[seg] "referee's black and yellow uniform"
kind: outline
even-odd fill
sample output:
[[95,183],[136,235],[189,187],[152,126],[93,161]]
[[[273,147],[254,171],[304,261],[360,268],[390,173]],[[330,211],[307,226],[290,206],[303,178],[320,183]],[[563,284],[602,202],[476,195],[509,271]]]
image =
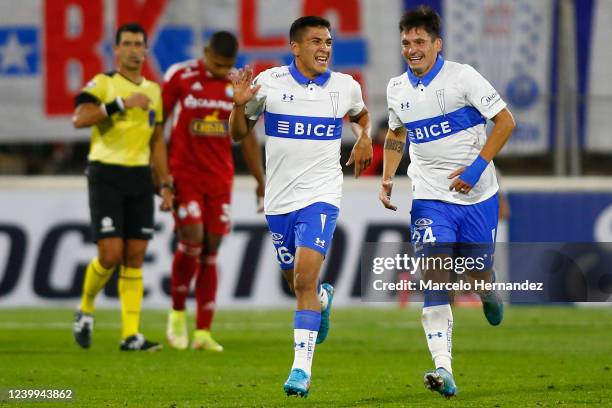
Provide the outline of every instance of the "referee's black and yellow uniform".
[[150,166],[150,141],[156,124],[162,123],[162,107],[161,90],[157,83],[145,79],[138,85],[117,72],[96,75],[82,90],[76,99],[76,104],[91,102],[102,105],[110,104],[117,105],[121,104],[121,98],[125,99],[135,92],[147,95],[151,101],[148,111],[136,107],[125,110],[116,105],[117,112],[108,112],[107,119],[93,126],[89,156],[88,175],[89,196],[93,235],[94,240],[110,237],[121,237],[125,239],[151,239],[153,234],[154,192]]
[[[153,234],[154,202],[154,189],[150,164],[151,149],[150,142],[156,127],[163,121],[161,89],[155,82],[144,79],[138,85],[117,72],[96,75],[82,90],[76,99],[76,104],[93,103],[106,110],[107,118],[93,125],[87,173],[90,209],[94,242],[115,236],[126,240],[133,239],[150,240]],[[141,304],[143,295],[142,269],[121,265],[119,277],[119,293],[122,306],[122,339],[127,339],[138,333]],[[116,266],[105,268],[96,256],[89,264],[86,271],[80,308],[80,313],[93,314],[95,297],[111,276]],[[137,107],[125,108],[123,101],[135,93],[145,94],[151,100],[147,110]]]

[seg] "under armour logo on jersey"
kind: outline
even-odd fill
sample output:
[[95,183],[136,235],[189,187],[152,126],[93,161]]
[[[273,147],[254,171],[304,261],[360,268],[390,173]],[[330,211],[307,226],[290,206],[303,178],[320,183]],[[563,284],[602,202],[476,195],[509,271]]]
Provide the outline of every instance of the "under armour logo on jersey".
[[305,342],[295,343],[294,341],[294,348],[297,349],[301,349],[305,348],[306,344]]
[[408,101],[407,102],[403,103],[405,102],[400,103],[400,107],[402,111],[408,110],[410,107],[410,105]]
[[431,333],[427,334],[428,339],[430,340],[434,337],[442,338],[443,337],[443,333],[442,332],[439,332],[435,333]]
[[282,99],[282,101],[287,102],[293,102],[294,100],[294,95],[292,94],[283,94]]
[[191,88],[193,90],[199,91],[203,90],[203,88],[202,84],[198,81],[193,84]]
[[321,239],[317,237],[315,241],[315,245],[320,246],[318,247],[324,248],[325,246],[325,240],[321,240]]

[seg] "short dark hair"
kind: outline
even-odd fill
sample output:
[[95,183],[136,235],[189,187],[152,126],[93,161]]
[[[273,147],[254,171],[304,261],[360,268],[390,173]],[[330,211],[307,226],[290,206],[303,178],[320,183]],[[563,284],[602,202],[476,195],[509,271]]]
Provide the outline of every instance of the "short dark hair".
[[309,27],[324,27],[329,30],[331,29],[331,25],[329,21],[321,17],[317,16],[304,16],[295,20],[292,24],[289,32],[289,36],[290,42],[299,41],[304,30]]
[[439,14],[435,10],[428,6],[424,5],[421,5],[416,8],[408,11],[401,17],[399,25],[400,32],[409,31],[414,28],[424,28],[427,33],[435,39],[441,37],[441,19]]
[[238,53],[238,42],[236,37],[231,33],[227,31],[216,31],[209,40],[208,46],[218,55],[225,58],[235,58]]
[[147,35],[144,29],[140,24],[132,22],[133,23],[122,24],[117,30],[115,40],[115,45],[119,45],[121,40],[121,35],[123,32],[138,33],[142,33],[144,38],[145,46],[147,43]]

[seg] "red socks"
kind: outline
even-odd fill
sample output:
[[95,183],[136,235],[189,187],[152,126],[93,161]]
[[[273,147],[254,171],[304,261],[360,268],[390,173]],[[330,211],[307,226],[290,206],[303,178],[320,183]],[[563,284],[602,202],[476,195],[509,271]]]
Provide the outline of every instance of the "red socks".
[[172,307],[175,310],[185,310],[185,305],[186,299],[189,293],[190,282],[200,266],[200,257],[202,250],[202,245],[179,241],[175,252],[172,266],[171,285]]
[[195,291],[197,303],[196,320],[196,330],[210,330],[211,325],[215,309],[215,303],[218,281],[216,260],[217,254],[215,253],[204,255],[202,258],[198,275],[196,279],[196,284]]

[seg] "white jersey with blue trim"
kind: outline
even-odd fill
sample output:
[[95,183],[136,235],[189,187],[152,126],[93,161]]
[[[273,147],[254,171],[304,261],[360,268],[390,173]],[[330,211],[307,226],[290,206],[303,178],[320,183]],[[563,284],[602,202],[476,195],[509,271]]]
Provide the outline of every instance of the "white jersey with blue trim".
[[486,119],[490,119],[507,106],[493,86],[471,66],[450,61],[446,61],[439,55],[432,70],[421,78],[417,77],[409,70],[402,75],[391,79],[387,88],[387,99],[389,114],[389,128],[394,130],[404,126],[407,130],[409,146],[410,162],[408,173],[413,185],[413,199],[430,199],[459,204],[473,204],[486,200],[495,194],[498,188],[493,161],[489,164],[478,182],[468,194],[448,190],[452,181],[447,177],[461,166],[469,166],[476,158],[486,142]]
[[361,87],[350,75],[328,71],[311,80],[303,76],[293,63],[288,66],[272,68],[260,73],[254,82],[261,87],[254,98],[247,103],[245,110],[248,119],[255,120],[263,113],[266,136],[266,188],[264,202],[265,214],[270,215],[285,214],[305,207],[316,202],[324,202],[340,207],[343,177],[340,161],[342,120],[345,115],[356,116],[364,109]]

